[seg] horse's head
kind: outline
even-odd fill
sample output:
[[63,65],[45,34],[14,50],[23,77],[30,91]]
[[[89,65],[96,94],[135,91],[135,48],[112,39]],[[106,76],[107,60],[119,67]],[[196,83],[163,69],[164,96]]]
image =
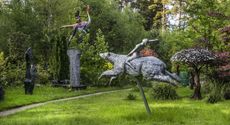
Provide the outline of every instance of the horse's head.
[[117,59],[117,57],[120,55],[110,52],[104,52],[106,53],[101,53],[99,54],[101,58],[102,58],[114,63]]
[[112,59],[110,59],[113,53],[109,52],[104,52],[106,53],[101,53],[99,54],[101,58],[105,59],[110,61]]

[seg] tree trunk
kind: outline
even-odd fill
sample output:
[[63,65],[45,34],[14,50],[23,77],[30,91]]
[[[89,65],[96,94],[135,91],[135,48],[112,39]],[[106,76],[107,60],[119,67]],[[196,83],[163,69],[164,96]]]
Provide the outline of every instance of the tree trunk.
[[190,89],[194,89],[194,84],[195,86],[194,79],[194,73],[192,71],[188,74],[190,74],[189,79],[190,85]]
[[178,77],[180,74],[180,65],[178,63],[176,66],[176,73]]
[[194,93],[192,97],[194,99],[201,99],[202,98],[201,95],[201,90],[200,92],[201,88],[200,79],[199,75],[199,71],[196,67],[194,74],[194,80],[195,86]]

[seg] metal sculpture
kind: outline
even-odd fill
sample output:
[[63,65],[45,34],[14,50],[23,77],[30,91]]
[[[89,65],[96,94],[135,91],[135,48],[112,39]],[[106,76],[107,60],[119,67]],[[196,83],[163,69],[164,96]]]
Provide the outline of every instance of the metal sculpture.
[[136,58],[142,57],[141,56],[141,50],[144,49],[145,46],[149,43],[156,41],[158,41],[158,39],[153,40],[143,39],[141,43],[137,44],[133,50],[131,51],[130,52],[128,55],[129,56],[127,60],[126,59],[126,64],[133,68],[134,68],[130,62],[131,61]]
[[[69,25],[65,25],[60,28],[72,28],[73,30],[71,35],[68,40],[68,46],[69,46],[72,39],[76,34],[78,31],[83,32],[85,34],[87,33],[87,29],[90,23],[91,23],[91,19],[89,13],[89,9],[90,9],[89,5],[87,5],[87,9],[86,10],[88,18],[88,21],[82,21],[80,16],[80,12],[78,11],[75,13],[76,23]],[[82,37],[81,35],[80,38]]]
[[176,80],[177,81],[181,80],[175,75],[166,70],[166,65],[164,62],[157,58],[152,56],[145,57],[141,57],[134,59],[130,61],[131,65],[135,68],[133,68],[126,64],[127,60],[130,57],[126,55],[121,55],[109,52],[105,52],[107,53],[101,53],[100,56],[101,57],[113,63],[114,67],[112,70],[109,70],[105,71],[100,75],[99,79],[104,76],[109,77],[110,77],[110,81],[109,84],[111,83],[113,79],[114,79],[118,76],[124,73],[134,76],[141,93],[148,114],[151,114],[151,112],[146,99],[143,89],[140,83],[140,76],[142,76],[147,79],[149,80],[153,80],[165,82],[175,86],[177,85],[175,81]]
[[36,74],[37,70],[36,72],[36,68],[33,62],[33,60],[32,49],[30,48],[28,48],[25,53],[26,67],[26,74],[25,78],[26,78],[24,82],[25,94],[33,94],[34,85]]

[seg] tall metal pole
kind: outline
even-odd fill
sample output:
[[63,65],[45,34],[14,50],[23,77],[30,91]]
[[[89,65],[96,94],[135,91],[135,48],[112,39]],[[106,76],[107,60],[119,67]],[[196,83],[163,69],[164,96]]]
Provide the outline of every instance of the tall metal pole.
[[148,104],[146,97],[144,93],[144,91],[140,83],[140,82],[139,78],[136,78],[136,81],[141,94],[142,98],[144,102],[145,107],[148,114],[151,115],[151,111]]

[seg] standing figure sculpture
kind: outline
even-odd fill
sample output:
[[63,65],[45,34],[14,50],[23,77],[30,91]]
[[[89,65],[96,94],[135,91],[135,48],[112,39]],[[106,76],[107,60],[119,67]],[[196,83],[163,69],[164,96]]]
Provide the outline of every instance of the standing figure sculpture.
[[34,85],[35,81],[36,73],[37,72],[36,69],[35,64],[34,66],[33,60],[32,49],[30,48],[28,48],[25,53],[26,67],[26,76],[25,76],[26,78],[24,82],[25,95],[26,94],[33,94]]
[[4,95],[5,93],[3,88],[0,83],[0,100],[1,102],[4,98]]
[[78,31],[82,31],[83,33],[87,33],[87,29],[90,23],[91,23],[91,19],[89,13],[89,5],[87,5],[87,9],[86,10],[88,18],[88,21],[82,21],[80,16],[80,12],[78,11],[75,13],[76,23],[69,25],[65,25],[60,28],[72,28],[73,30],[71,35],[69,39],[68,40],[68,46],[69,46],[72,39],[76,34]]

